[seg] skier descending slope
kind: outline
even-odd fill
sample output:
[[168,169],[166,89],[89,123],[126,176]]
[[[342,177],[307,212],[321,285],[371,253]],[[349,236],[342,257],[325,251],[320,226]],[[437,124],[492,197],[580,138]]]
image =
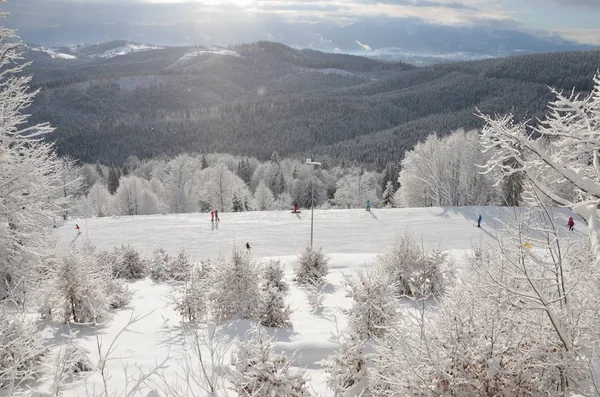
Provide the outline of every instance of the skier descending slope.
[[567,225],[568,226],[568,230],[570,231],[574,231],[574,222],[573,217],[569,217]]
[[366,210],[369,211],[371,210],[371,205],[369,199],[366,203]]
[[482,217],[480,214],[477,220],[477,227],[481,227]]

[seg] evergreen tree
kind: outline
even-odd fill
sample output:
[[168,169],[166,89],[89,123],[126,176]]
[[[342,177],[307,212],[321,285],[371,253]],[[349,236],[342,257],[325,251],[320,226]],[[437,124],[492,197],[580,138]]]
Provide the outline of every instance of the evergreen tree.
[[96,162],[96,171],[100,179],[104,180],[105,178],[105,176],[102,168],[99,162]]
[[252,177],[252,170],[251,168],[248,160],[243,158],[238,164],[238,171],[237,173],[240,178],[248,185],[250,184]]
[[201,161],[201,168],[202,170],[207,168],[209,167],[208,163],[206,159],[206,157],[203,153]]
[[392,181],[387,181],[387,183],[384,191],[382,197],[382,202],[381,202],[384,207],[390,207],[394,208],[395,206],[394,198],[395,192],[394,187]]
[[279,154],[275,151],[274,151],[271,156],[271,160],[270,158],[271,163],[278,165],[279,165],[280,161],[280,158]]
[[232,200],[232,208],[233,212],[243,212],[245,209],[244,202],[241,200],[236,192],[234,192]]
[[119,181],[120,177],[118,169],[114,166],[111,166],[109,172],[107,184],[108,189],[111,195],[115,194],[119,186]]

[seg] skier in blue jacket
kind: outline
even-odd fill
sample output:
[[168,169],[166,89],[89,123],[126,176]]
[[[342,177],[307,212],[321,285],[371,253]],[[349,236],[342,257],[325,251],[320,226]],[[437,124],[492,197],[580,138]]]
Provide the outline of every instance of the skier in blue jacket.
[[480,227],[480,225],[482,221],[482,217],[480,214],[477,220],[477,227]]
[[367,201],[366,204],[366,210],[369,211],[370,211],[371,207],[370,201]]

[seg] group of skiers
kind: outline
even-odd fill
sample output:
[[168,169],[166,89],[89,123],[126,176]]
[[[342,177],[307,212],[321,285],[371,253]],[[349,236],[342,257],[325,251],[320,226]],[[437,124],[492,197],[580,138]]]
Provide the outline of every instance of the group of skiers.
[[218,215],[218,210],[216,209],[212,210],[211,209],[210,215],[211,213],[211,222],[216,222],[214,221],[220,222],[220,219]]

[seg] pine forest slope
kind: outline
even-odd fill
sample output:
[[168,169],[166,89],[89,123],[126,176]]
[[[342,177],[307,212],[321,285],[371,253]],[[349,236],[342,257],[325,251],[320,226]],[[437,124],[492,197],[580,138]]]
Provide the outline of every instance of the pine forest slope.
[[26,57],[34,62],[29,71],[34,73],[34,87],[43,89],[32,107],[32,122],[49,121],[58,129],[53,136],[60,154],[68,154],[87,162],[119,163],[131,155],[147,157],[184,152],[222,152],[267,158],[274,151],[290,156],[322,156],[380,166],[390,161],[398,161],[406,150],[431,133],[445,134],[457,128],[477,128],[482,122],[474,115],[476,108],[485,113],[514,113],[517,118],[541,118],[552,95],[547,87],[587,92],[592,88],[592,78],[600,64],[600,51],[530,55],[479,61],[442,64],[421,68],[401,63],[385,63],[361,57],[292,49],[281,44],[262,42],[229,48],[164,48],[107,58],[96,58],[87,54],[69,60],[52,58],[39,51],[26,51]]

